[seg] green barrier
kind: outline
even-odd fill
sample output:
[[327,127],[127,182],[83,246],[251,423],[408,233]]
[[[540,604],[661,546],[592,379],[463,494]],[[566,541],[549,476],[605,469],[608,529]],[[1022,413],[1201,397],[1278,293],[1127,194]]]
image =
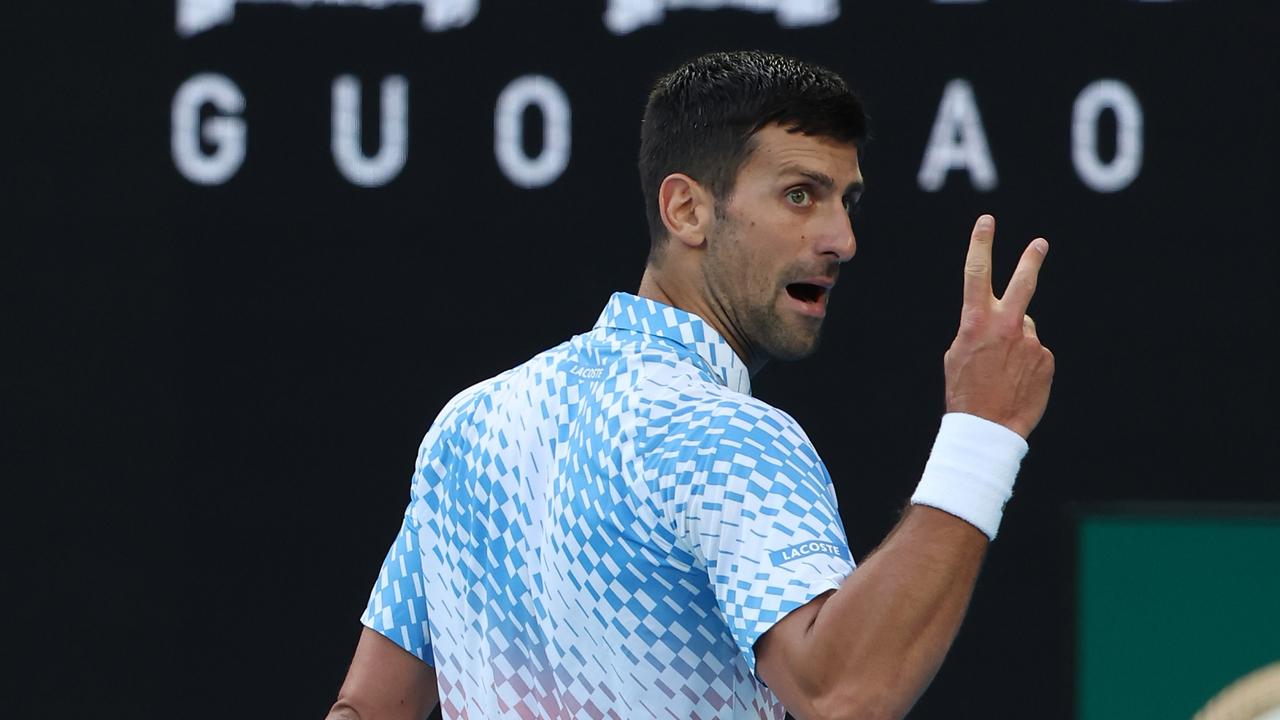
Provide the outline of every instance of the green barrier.
[[1280,509],[1129,509],[1122,511],[1083,513],[1077,527],[1078,570],[1076,691],[1078,720],[1130,720],[1137,718],[1227,720],[1280,720],[1280,663],[1280,631]]

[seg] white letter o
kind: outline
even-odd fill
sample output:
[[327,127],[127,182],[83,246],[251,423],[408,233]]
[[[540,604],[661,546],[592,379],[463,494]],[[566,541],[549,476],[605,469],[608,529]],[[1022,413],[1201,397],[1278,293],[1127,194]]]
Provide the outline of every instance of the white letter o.
[[[1096,192],[1107,193],[1119,191],[1130,185],[1140,172],[1143,153],[1143,115],[1140,103],[1131,89],[1120,80],[1102,79],[1092,83],[1083,89],[1074,103],[1072,125],[1072,159],[1078,175],[1087,186]],[[1115,113],[1117,122],[1116,153],[1110,163],[1104,163],[1097,155],[1097,122],[1101,113],[1108,108]]]
[[[544,187],[557,180],[569,164],[571,145],[571,113],[568,98],[558,84],[549,77],[538,75],[525,75],[512,81],[499,95],[495,112],[495,153],[498,164],[508,179],[517,186],[528,188]],[[531,105],[536,105],[543,116],[543,140],[541,152],[535,157],[529,157],[523,149],[523,112]]]

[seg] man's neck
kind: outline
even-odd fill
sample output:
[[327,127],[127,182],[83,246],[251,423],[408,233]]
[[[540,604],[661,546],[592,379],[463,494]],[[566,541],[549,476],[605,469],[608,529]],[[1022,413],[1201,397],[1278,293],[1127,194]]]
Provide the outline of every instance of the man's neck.
[[651,266],[647,266],[641,280],[637,295],[696,315],[713,328],[729,345],[746,366],[750,376],[754,376],[767,362],[767,358],[753,359],[745,350],[733,333],[729,332],[720,318],[709,306],[705,298],[696,293],[684,292],[682,284],[663,277]]

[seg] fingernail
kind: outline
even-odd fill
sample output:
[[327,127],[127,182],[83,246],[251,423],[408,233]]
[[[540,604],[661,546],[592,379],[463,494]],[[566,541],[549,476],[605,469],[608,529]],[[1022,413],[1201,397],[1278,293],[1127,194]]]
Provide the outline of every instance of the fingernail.
[[993,224],[993,218],[989,215],[982,215],[978,221],[978,227],[982,229],[989,229]]
[[1033,241],[1032,246],[1043,255],[1047,254],[1048,248],[1048,244],[1046,240],[1042,238],[1038,238]]

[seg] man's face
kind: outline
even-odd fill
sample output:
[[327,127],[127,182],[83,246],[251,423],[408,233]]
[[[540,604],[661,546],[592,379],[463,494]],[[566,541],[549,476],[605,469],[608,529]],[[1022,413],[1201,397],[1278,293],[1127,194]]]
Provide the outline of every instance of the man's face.
[[715,312],[724,318],[728,330],[752,358],[799,359],[815,351],[831,288],[835,282],[840,264],[852,258],[856,248],[848,211],[863,190],[856,146],[827,138],[790,133],[781,125],[769,125],[755,134],[755,149],[739,171],[730,197],[719,204],[716,223],[710,233],[702,270]]

